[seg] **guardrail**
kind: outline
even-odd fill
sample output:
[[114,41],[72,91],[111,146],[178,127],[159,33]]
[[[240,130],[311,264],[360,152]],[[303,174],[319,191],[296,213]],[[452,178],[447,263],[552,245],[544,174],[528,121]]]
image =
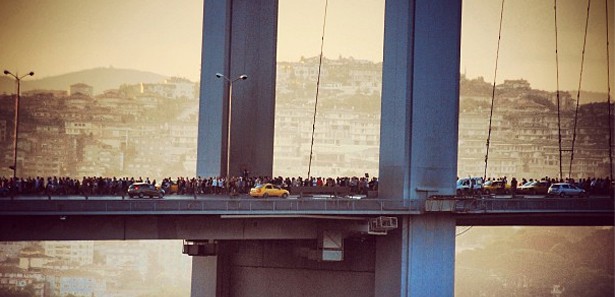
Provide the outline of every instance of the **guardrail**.
[[117,214],[252,214],[407,214],[420,213],[422,208],[416,200],[357,199],[218,199],[146,200],[82,200],[58,199],[54,198],[50,200],[0,200],[0,215],[22,215],[71,214],[98,214],[102,215]]
[[614,212],[614,198],[524,198],[522,199],[430,199],[426,201],[425,210],[429,212],[479,213],[500,213],[531,212],[533,213],[574,212],[580,213],[585,212]]
[[110,215],[115,214],[129,215],[150,214],[277,214],[383,214],[398,215],[419,214],[425,212],[471,213],[475,214],[486,213],[494,214],[501,213],[553,213],[557,212],[580,213],[593,212],[610,213],[614,212],[614,199],[609,197],[575,198],[519,198],[511,199],[491,198],[465,199],[452,196],[447,198],[443,197],[436,199],[431,198],[424,201],[409,199],[402,200],[333,198],[323,199],[314,198],[292,199],[269,198],[265,199],[225,198],[213,197],[196,199],[192,196],[187,196],[176,199],[155,199],[139,200],[129,199],[121,200],[117,197],[108,197],[100,196],[87,198],[75,196],[56,196],[49,199],[38,197],[22,197],[14,200],[0,199],[0,215],[23,215],[76,214]]

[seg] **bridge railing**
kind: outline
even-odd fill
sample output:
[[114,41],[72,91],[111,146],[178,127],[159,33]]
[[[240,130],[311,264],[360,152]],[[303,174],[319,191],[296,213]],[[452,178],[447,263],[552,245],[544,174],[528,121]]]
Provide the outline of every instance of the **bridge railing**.
[[508,198],[460,199],[453,197],[449,199],[429,199],[425,201],[409,199],[404,200],[331,198],[327,199],[310,198],[306,199],[281,199],[277,198],[261,199],[224,198],[204,199],[195,199],[187,195],[185,199],[120,200],[99,198],[86,200],[82,197],[68,197],[63,196],[50,199],[23,198],[12,200],[0,200],[0,215],[36,215],[73,213],[78,214],[156,214],[161,213],[184,214],[237,214],[379,214],[418,214],[424,212],[483,213],[514,213],[595,212],[607,213],[614,212],[614,199],[610,197],[568,198]]
[[92,200],[52,199],[50,200],[0,200],[0,214],[4,215],[17,214],[65,214],[69,213],[86,214],[125,214],[174,213],[181,214],[196,213],[207,214],[242,213],[250,214],[269,213],[275,214],[292,213],[307,213],[311,214],[318,213],[380,213],[401,214],[420,213],[423,205],[414,200],[359,199],[239,199],[175,200]]
[[474,213],[500,213],[523,212],[610,212],[614,211],[614,198],[604,197],[606,198],[548,198],[530,199],[526,198],[514,199],[499,199],[495,198],[489,199],[431,199],[426,201],[426,211],[439,212]]

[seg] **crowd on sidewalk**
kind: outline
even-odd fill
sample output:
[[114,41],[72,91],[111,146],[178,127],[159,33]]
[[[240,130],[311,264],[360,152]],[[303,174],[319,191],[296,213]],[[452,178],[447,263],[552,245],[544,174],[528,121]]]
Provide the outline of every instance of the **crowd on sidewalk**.
[[[139,182],[146,182],[164,190],[166,194],[192,195],[201,194],[226,194],[230,191],[234,193],[245,194],[249,193],[250,189],[261,184],[270,183],[288,190],[299,187],[348,187],[351,194],[366,195],[370,191],[378,191],[378,178],[367,175],[359,177],[312,177],[308,178],[296,177],[276,177],[254,176],[245,173],[241,176],[235,176],[228,179],[224,177],[178,177],[174,179],[169,177],[159,181],[138,177],[84,177],[80,179],[67,177],[32,177],[24,178],[0,177],[0,197],[14,195],[78,195],[89,196],[102,195],[123,196],[131,184]],[[559,179],[547,177],[539,179],[518,179],[513,177],[510,181],[505,177],[498,178],[488,178],[487,181],[503,181],[505,185],[515,191],[522,185],[535,181],[541,181],[550,184],[561,182],[566,182],[583,189],[588,193],[599,195],[613,193],[613,182],[609,177],[603,178]]]
[[189,177],[165,178],[161,181],[152,180],[140,177],[84,177],[80,179],[67,177],[33,177],[24,178],[0,177],[0,196],[23,195],[44,195],[51,196],[76,195],[91,196],[102,195],[123,196],[131,184],[142,182],[151,184],[164,190],[166,194],[192,195],[199,194],[226,194],[230,191],[241,194],[248,193],[251,188],[260,184],[271,183],[282,188],[289,189],[296,187],[348,187],[351,194],[362,194],[366,195],[368,191],[377,191],[378,185],[378,178],[358,177],[339,177],[333,178],[313,177],[309,178],[295,177],[278,177],[250,176],[244,173],[244,176],[231,177],[229,180],[224,177]]

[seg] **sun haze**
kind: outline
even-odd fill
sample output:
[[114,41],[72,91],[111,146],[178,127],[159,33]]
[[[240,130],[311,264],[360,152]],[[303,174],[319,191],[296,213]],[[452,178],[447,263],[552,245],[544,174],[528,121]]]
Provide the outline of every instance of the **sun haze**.
[[[3,1],[0,13],[0,66],[22,74],[35,70],[38,78],[98,67],[126,68],[154,72],[164,75],[185,77],[194,81],[199,81],[201,55],[203,0],[166,1],[162,0],[143,1],[133,0],[85,1],[77,0]],[[502,24],[502,35],[498,71],[498,84],[506,79],[526,78],[536,89],[555,90],[555,27],[553,1],[522,0],[505,2]],[[332,59],[341,56],[381,62],[384,26],[384,0],[338,0],[328,2],[325,32],[324,55]],[[461,70],[469,77],[483,76],[487,81],[493,81],[501,2],[486,0],[463,0]],[[278,61],[296,61],[302,56],[308,57],[319,55],[324,18],[325,1],[279,0],[279,15]],[[560,75],[560,88],[564,90],[578,89],[587,1],[562,0],[558,2],[558,20]],[[592,1],[590,13],[582,89],[606,93],[606,26],[605,1],[609,1],[609,24],[613,27],[613,0]],[[611,58],[615,56],[611,45]],[[615,39],[611,30],[611,42]]]

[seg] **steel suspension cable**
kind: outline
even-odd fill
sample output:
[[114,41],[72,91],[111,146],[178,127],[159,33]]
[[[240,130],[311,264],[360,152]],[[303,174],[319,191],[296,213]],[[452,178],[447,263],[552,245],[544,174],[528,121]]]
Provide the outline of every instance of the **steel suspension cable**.
[[568,177],[572,179],[572,168],[574,156],[574,151],[576,139],[576,131],[578,119],[578,113],[582,80],[584,64],[586,45],[587,41],[588,23],[590,14],[590,10],[591,0],[588,0],[587,11],[585,25],[584,38],[581,59],[581,63],[577,96],[575,112],[574,116],[573,133],[571,148],[570,160],[569,167],[569,172]]
[[611,105],[610,72],[609,44],[609,19],[608,17],[609,13],[609,9],[608,4],[609,0],[605,0],[605,4],[606,24],[606,53],[607,65],[606,63],[607,71],[607,97],[608,119],[609,135],[608,139],[609,151],[609,156],[610,180],[613,181],[613,152],[612,154],[613,146],[612,138],[613,132],[613,128],[612,109]]
[[319,91],[320,84],[321,72],[323,57],[324,40],[325,34],[326,22],[327,14],[328,0],[325,0],[324,14],[321,38],[321,42],[320,51],[318,71],[317,77],[316,90],[314,109],[312,130],[311,139],[310,152],[307,177],[309,180],[311,173],[311,166],[313,155],[313,150],[315,130],[315,124],[317,112],[317,108]]
[[458,233],[456,233],[456,237],[460,236],[464,234],[473,228],[475,226],[472,226],[474,225],[470,226],[463,230]]
[[492,128],[492,119],[493,115],[495,94],[498,64],[501,37],[502,25],[503,14],[504,4],[505,0],[502,0],[501,5],[500,18],[499,23],[498,40],[497,44],[495,65],[494,74],[491,103],[489,122],[488,133],[486,144],[485,166],[484,171],[483,180],[486,180],[487,176],[488,160],[490,143]]
[[554,15],[555,37],[555,49],[556,71],[556,89],[557,109],[558,131],[559,158],[559,175],[560,181],[563,177],[562,156],[562,143],[561,126],[560,103],[560,97],[559,74],[559,70],[558,47],[558,37],[557,14],[557,0],[554,0]]

